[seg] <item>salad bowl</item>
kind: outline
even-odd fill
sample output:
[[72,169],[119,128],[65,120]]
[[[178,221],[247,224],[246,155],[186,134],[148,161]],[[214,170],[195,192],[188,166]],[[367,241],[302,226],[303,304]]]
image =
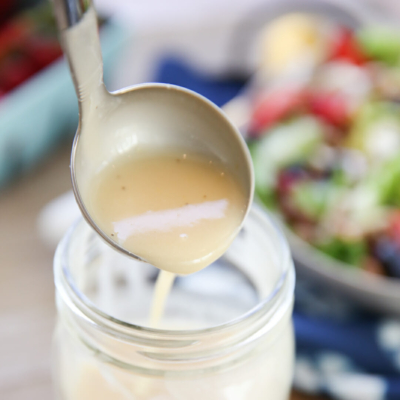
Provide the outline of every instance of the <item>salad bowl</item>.
[[[268,12],[267,29],[263,29],[262,40],[269,53],[264,56],[263,70],[259,71],[242,97],[250,98],[248,118],[243,128],[252,153],[256,178],[256,200],[274,214],[288,238],[299,275],[327,288],[333,289],[338,296],[350,298],[369,309],[400,315],[400,78],[400,33],[390,26],[389,20],[353,3],[308,0],[295,2],[285,1],[278,3]],[[292,60],[296,68],[287,61],[290,57],[285,52],[285,46],[300,57]],[[324,20],[323,31],[319,31],[313,24],[317,18]],[[289,27],[295,30],[295,39],[289,37],[284,30]],[[319,38],[327,36],[325,43]]]

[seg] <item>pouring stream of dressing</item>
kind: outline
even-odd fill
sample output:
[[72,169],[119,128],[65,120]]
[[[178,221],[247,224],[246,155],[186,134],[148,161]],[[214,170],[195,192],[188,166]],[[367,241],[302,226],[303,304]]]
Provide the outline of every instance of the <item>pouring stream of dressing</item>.
[[156,328],[160,326],[161,319],[164,312],[166,301],[171,290],[175,279],[176,278],[176,274],[166,271],[161,270],[157,278],[154,291],[153,300],[150,313],[149,323],[151,327]]
[[[103,84],[103,69],[96,15],[90,1],[67,0],[54,0],[64,49],[70,66],[80,106],[80,122],[73,146],[71,168],[74,193],[84,216],[101,237],[116,249],[130,256],[150,263],[164,271],[183,275],[195,272],[205,267],[222,255],[238,233],[252,201],[254,181],[250,155],[243,139],[238,131],[218,108],[200,95],[182,88],[159,84],[149,84],[128,88],[110,94]],[[162,272],[155,299],[166,297],[174,279],[161,278],[168,275]],[[164,307],[155,300],[154,322]]]
[[246,210],[246,197],[243,189],[238,181],[223,164],[200,155],[174,150],[166,151],[147,149],[122,156],[99,172],[88,188],[88,209],[93,219],[100,228],[127,249],[145,259],[162,270],[158,278],[151,317],[151,326],[157,326],[164,307],[164,303],[168,293],[173,284],[175,274],[186,275],[197,271],[209,265],[223,254],[237,234]]

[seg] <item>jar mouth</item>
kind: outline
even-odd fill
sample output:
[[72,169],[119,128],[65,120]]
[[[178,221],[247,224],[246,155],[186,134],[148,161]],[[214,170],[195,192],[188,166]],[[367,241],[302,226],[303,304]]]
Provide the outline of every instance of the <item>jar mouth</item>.
[[[249,214],[259,222],[267,227],[273,233],[275,241],[279,248],[279,275],[272,289],[267,296],[258,301],[252,308],[236,317],[222,323],[199,329],[184,329],[180,330],[155,328],[128,322],[110,315],[99,308],[79,289],[69,268],[68,249],[75,231],[83,221],[82,217],[74,223],[61,241],[56,251],[54,269],[56,287],[65,302],[71,306],[82,315],[101,326],[107,326],[112,325],[112,329],[117,331],[121,329],[125,335],[146,334],[156,336],[180,338],[207,335],[233,328],[252,318],[256,318],[259,314],[264,315],[272,308],[288,280],[289,273],[293,270],[293,265],[288,244],[274,217],[259,206],[253,204]],[[294,278],[289,289],[292,294],[294,290]]]

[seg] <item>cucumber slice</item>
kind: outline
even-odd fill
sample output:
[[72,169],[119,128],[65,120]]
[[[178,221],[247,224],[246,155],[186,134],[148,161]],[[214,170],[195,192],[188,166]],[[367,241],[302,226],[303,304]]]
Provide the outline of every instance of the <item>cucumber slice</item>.
[[255,175],[255,182],[257,191],[266,195],[271,192],[276,182],[276,177],[279,169],[293,163],[307,160],[315,150],[317,146],[322,143],[322,128],[321,124],[316,118],[308,117],[302,117],[285,124],[279,125],[262,137],[262,139],[253,146],[252,151]]

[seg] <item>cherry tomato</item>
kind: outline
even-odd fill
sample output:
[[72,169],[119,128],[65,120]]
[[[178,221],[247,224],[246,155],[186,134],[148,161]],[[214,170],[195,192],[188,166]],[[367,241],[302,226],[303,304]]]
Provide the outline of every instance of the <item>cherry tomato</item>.
[[6,60],[2,65],[0,71],[0,84],[3,90],[7,92],[11,90],[23,82],[35,73],[37,70],[36,66],[27,57],[23,56],[13,57]]

